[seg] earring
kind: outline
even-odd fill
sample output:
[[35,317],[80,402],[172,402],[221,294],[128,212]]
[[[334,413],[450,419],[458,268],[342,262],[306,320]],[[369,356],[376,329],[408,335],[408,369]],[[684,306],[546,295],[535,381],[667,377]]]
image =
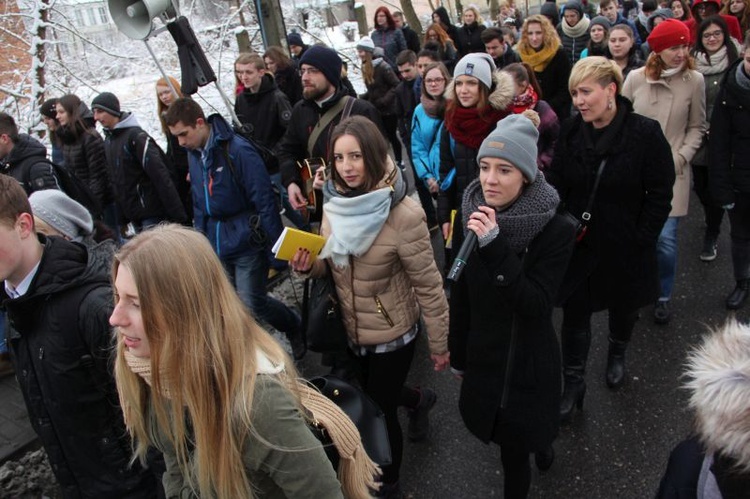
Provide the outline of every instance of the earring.
[[607,109],[610,110],[614,109],[613,108],[613,101],[611,100],[609,100],[607,105]]

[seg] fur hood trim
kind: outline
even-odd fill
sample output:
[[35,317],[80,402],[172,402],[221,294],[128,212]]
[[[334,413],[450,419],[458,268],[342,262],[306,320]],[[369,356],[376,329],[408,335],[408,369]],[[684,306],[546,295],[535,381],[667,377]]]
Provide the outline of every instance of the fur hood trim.
[[708,452],[719,452],[725,456],[733,458],[743,472],[750,472],[750,326],[737,324],[733,319],[704,339],[702,345],[689,354],[686,375],[689,379],[685,387],[691,391],[690,405],[696,414],[696,427],[700,440],[706,447]]
[[[504,110],[508,108],[512,102],[515,95],[515,83],[511,74],[497,69],[493,74],[493,82],[496,89],[490,93],[489,102],[492,107],[497,110]],[[448,100],[453,100],[455,95],[454,88],[454,80],[451,80],[447,85],[443,95]]]

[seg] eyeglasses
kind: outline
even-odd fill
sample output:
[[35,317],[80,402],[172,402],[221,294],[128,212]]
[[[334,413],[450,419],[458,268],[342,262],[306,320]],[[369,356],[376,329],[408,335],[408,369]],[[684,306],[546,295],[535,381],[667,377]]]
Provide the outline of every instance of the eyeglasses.
[[425,79],[425,83],[428,85],[434,85],[442,83],[445,81],[445,78],[436,78],[432,79]]
[[320,70],[314,67],[308,67],[306,68],[302,68],[298,70],[298,73],[301,77],[307,74],[311,76],[315,76],[321,74]]
[[716,31],[703,33],[702,37],[705,41],[706,40],[713,38],[718,39],[722,37],[723,35],[723,31],[719,30]]

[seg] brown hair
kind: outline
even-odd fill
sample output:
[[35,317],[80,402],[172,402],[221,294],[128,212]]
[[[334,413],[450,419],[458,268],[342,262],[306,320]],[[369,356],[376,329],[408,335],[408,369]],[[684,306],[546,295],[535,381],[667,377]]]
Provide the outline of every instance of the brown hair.
[[19,216],[24,213],[32,214],[32,210],[25,191],[19,182],[14,178],[9,175],[0,174],[0,224],[10,228],[14,227]]
[[537,95],[539,100],[543,99],[542,91],[536,78],[533,69],[526,63],[512,63],[502,68],[502,70],[511,74],[516,82],[525,83],[531,86]]
[[430,31],[434,31],[437,35],[439,44],[444,52],[445,52],[447,44],[450,40],[450,38],[444,28],[438,23],[433,23],[428,26],[424,33],[423,41],[423,45],[429,42],[428,35]]
[[281,46],[270,46],[266,51],[263,56],[264,58],[268,58],[274,61],[278,68],[279,69],[284,69],[288,68],[291,64],[291,59]]
[[183,97],[174,101],[167,111],[164,116],[164,121],[167,126],[174,126],[179,122],[188,127],[195,127],[196,123],[199,118],[205,120],[205,115],[200,105],[191,99]]
[[360,189],[366,192],[373,190],[378,184],[386,172],[388,153],[388,144],[378,127],[370,120],[363,116],[351,116],[338,124],[333,130],[330,143],[331,156],[328,160],[332,166],[331,175],[334,184],[339,188],[347,189],[346,184],[339,174],[335,166],[335,160],[334,151],[337,140],[345,135],[350,135],[356,139],[360,147],[365,167],[365,181]]
[[541,25],[543,36],[543,40],[542,47],[545,48],[549,47],[553,44],[560,46],[559,36],[551,22],[546,16],[539,14],[529,16],[524,22],[521,32],[521,37],[517,46],[517,52],[528,52],[532,50],[528,40],[528,27],[530,24],[537,23]]
[[266,66],[264,61],[262,57],[256,53],[240,53],[234,62],[233,67],[235,71],[235,86],[242,86],[242,82],[236,73],[236,67],[239,63],[245,65],[250,64],[254,66],[257,70],[265,70]]
[[56,104],[64,109],[68,115],[68,122],[67,129],[76,140],[84,134],[88,127],[84,124],[81,113],[81,106],[82,102],[79,97],[73,94],[67,94],[57,99],[57,103]]

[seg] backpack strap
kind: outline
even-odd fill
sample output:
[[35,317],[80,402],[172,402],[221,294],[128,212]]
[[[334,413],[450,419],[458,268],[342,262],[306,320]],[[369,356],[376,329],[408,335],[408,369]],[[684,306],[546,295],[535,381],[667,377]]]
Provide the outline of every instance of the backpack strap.
[[340,112],[342,113],[342,120],[346,118],[350,114],[354,99],[353,97],[345,95],[322,115],[313,129],[308,139],[307,149],[308,157],[313,157],[313,148],[323,130],[331,123]]

